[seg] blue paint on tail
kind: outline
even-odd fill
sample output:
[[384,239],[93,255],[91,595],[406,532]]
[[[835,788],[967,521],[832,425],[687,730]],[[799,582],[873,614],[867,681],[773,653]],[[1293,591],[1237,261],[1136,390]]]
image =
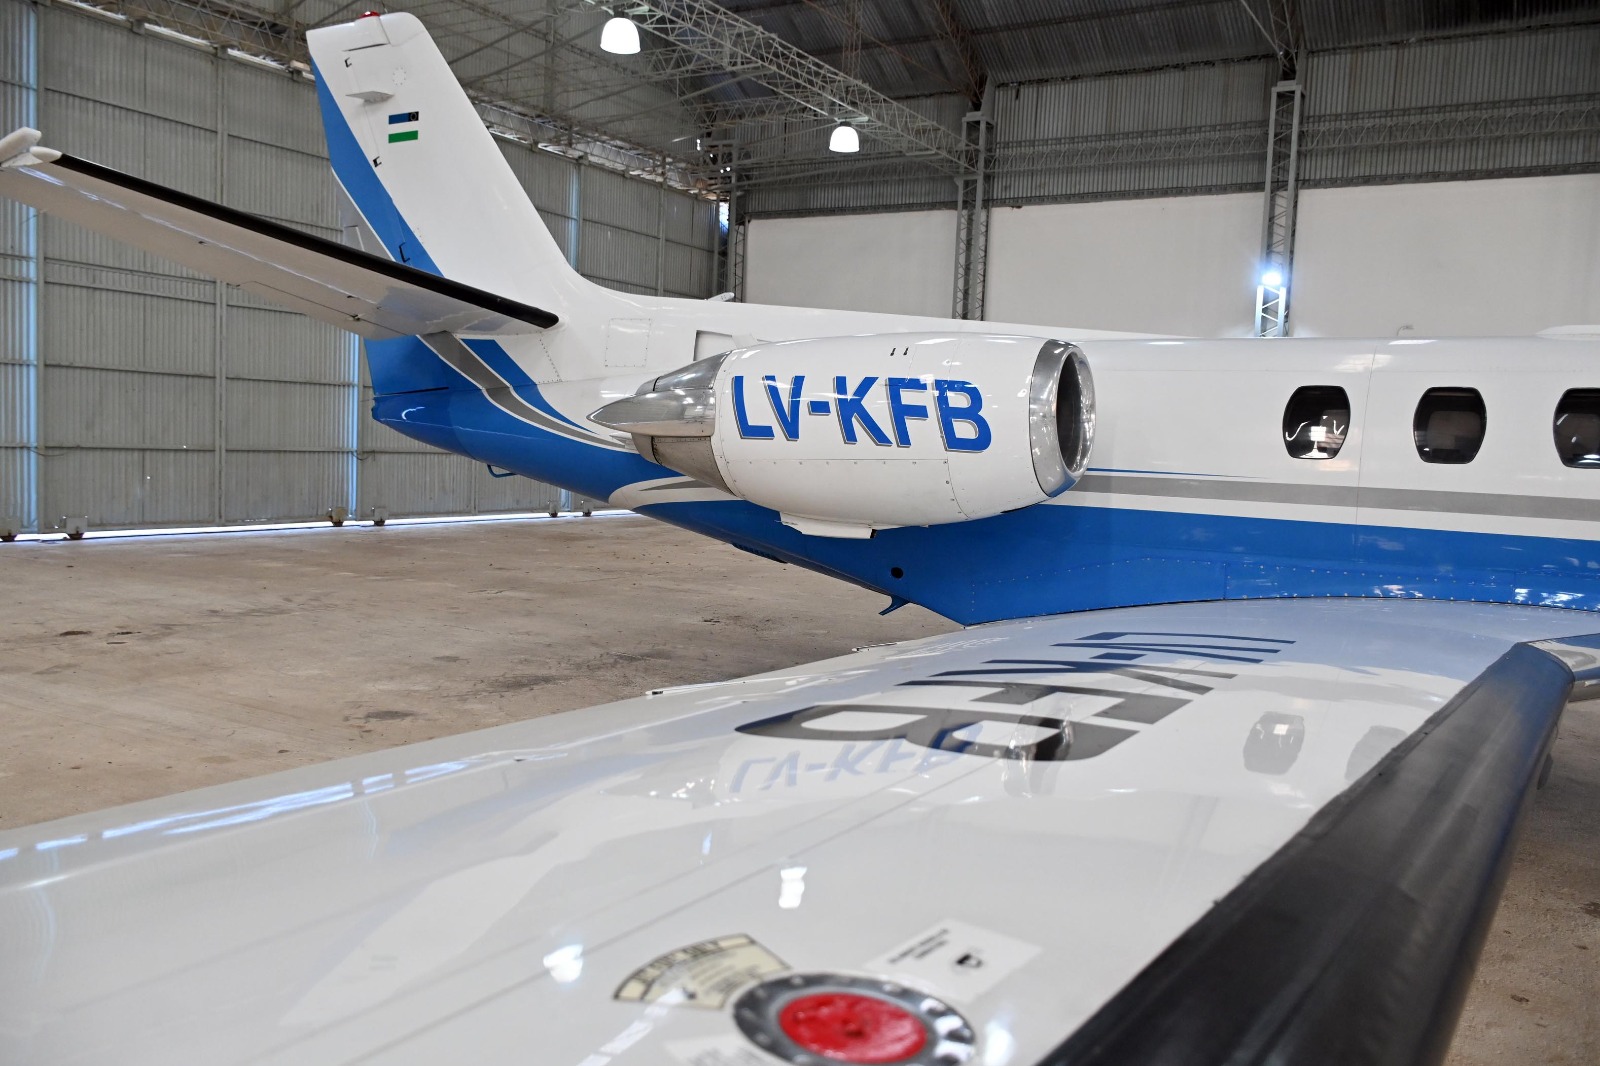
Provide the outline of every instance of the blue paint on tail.
[[331,165],[338,180],[392,258],[411,266],[443,276],[396,206],[376,174],[371,161],[361,149],[321,74],[313,64],[318,101]]

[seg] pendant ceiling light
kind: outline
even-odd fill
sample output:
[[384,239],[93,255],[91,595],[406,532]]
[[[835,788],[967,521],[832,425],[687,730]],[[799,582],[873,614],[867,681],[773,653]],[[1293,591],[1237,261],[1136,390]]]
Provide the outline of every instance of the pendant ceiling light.
[[853,126],[846,124],[840,124],[834,128],[831,134],[829,144],[830,151],[841,153],[854,153],[859,151],[859,136],[857,131]]
[[640,53],[640,40],[637,27],[629,18],[618,16],[608,19],[603,28],[600,41],[601,50],[611,53],[627,55]]

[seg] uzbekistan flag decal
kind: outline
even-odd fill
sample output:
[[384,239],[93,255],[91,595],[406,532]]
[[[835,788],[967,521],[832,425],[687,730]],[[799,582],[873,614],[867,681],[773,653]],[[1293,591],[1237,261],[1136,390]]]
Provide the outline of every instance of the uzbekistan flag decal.
[[420,111],[390,114],[388,120],[389,127],[404,126],[410,126],[411,128],[400,130],[392,130],[388,135],[388,142],[393,143],[418,140],[419,132],[417,127],[420,117]]

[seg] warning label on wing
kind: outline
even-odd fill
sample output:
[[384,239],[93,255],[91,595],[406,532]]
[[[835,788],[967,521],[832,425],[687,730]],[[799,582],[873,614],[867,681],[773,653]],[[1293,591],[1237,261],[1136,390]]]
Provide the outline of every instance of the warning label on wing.
[[788,968],[784,962],[746,934],[735,934],[696,943],[662,955],[636,970],[623,981],[614,994],[615,1000],[650,1003],[668,997],[682,1004],[720,1009],[734,992],[745,985]]
[[1039,953],[1039,946],[964,922],[948,920],[929,929],[866,964],[868,971],[904,980],[910,984],[969,1001],[992,988]]

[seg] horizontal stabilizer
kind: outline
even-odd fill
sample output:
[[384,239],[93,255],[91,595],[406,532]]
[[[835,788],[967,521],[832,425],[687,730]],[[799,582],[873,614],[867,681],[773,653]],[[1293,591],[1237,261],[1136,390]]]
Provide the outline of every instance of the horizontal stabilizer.
[[0,139],[0,194],[233,284],[296,311],[372,339],[440,333],[497,334],[527,333],[555,325],[558,317],[549,312],[270,221],[172,190],[38,145],[38,131],[20,129]]

